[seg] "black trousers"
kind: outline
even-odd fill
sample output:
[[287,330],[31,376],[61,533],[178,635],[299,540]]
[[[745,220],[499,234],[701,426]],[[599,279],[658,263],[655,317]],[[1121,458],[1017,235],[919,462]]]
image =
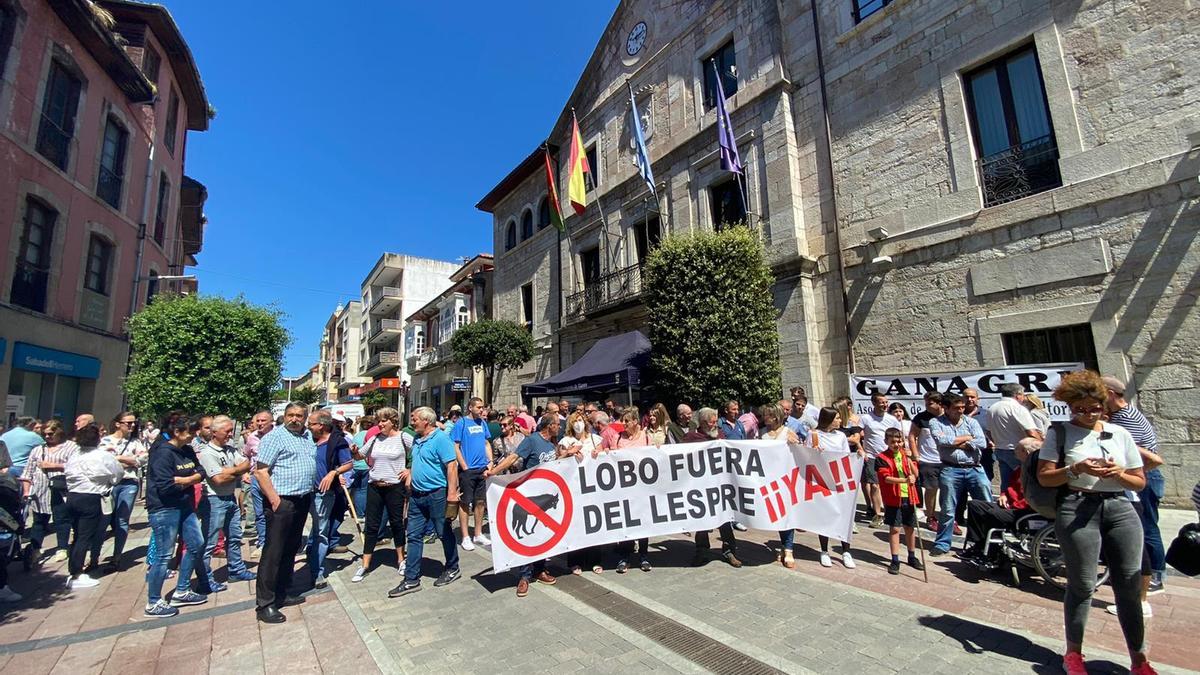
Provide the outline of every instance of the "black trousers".
[[[634,540],[618,542],[616,550],[619,560],[628,561],[632,556],[634,552]],[[648,538],[643,538],[636,541],[637,545],[637,551],[641,557],[646,557],[648,549]]]
[[[733,527],[731,523],[724,523],[719,528],[719,534],[722,544],[722,553],[732,553],[736,554],[737,546],[737,542],[734,533]],[[711,549],[709,531],[707,530],[695,532],[694,538],[697,551]]]
[[291,585],[295,564],[295,558],[300,546],[304,527],[314,497],[310,493],[302,496],[281,496],[278,508],[272,511],[264,498],[267,535],[266,545],[262,552],[257,572],[256,591],[256,607],[261,609],[271,605],[281,606]]
[[592,546],[567,553],[567,558],[568,566],[573,567],[579,567],[586,570],[602,565],[603,550],[604,546]]
[[1020,517],[1033,513],[1030,509],[1019,510],[1002,508],[997,503],[978,500],[969,500],[968,505],[967,532],[966,539],[976,553],[981,552],[986,535],[989,530],[999,528],[1010,529]]
[[368,483],[366,495],[364,545],[363,554],[371,554],[375,548],[381,528],[381,521],[386,507],[387,516],[393,542],[398,547],[403,546],[406,536],[406,528],[403,515],[405,512],[406,488],[403,484],[385,485],[378,486],[373,483]]
[[66,504],[74,535],[69,555],[68,570],[71,577],[77,576],[83,572],[86,554],[91,550],[101,528],[102,517],[101,506],[102,495],[97,494],[68,492]]

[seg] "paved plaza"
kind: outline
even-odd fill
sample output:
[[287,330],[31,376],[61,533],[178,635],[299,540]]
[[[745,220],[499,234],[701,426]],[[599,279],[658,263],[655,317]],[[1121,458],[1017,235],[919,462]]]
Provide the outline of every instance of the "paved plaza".
[[[700,569],[691,566],[693,546],[682,536],[651,541],[652,572],[567,575],[559,559],[557,585],[535,584],[527,598],[516,599],[512,573],[492,574],[487,551],[462,552],[463,579],[441,589],[431,585],[441,566],[440,544],[427,548],[422,591],[393,601],[385,593],[399,581],[391,549],[377,551],[377,569],[360,584],[349,583],[357,541],[339,557],[328,590],[308,592],[305,604],[284,609],[289,622],[275,626],[258,624],[253,615],[253,583],[240,583],[170,620],[149,621],[140,616],[146,592],[142,564],[148,532],[140,512],[129,545],[139,564],[105,579],[98,589],[67,593],[60,564],[47,565],[27,576],[13,568],[13,585],[28,598],[0,613],[0,669],[5,673],[250,673],[337,672],[486,673],[508,672],[933,673],[1059,673],[1061,595],[1032,577],[1016,589],[1001,576],[980,576],[952,558],[931,559],[928,585],[909,567],[898,577],[886,574],[884,533],[863,526],[854,543],[858,569],[820,568],[815,557],[815,537],[798,533],[798,570],[788,571],[774,561],[777,540],[768,532],[739,533],[744,568],[732,569],[716,557]],[[1165,593],[1151,597],[1156,616],[1148,622],[1152,656],[1161,672],[1186,672],[1199,666],[1188,642],[1200,620],[1200,582],[1172,575]],[[1089,625],[1087,652],[1093,673],[1126,671],[1116,618],[1103,612],[1111,593],[1100,591]]]

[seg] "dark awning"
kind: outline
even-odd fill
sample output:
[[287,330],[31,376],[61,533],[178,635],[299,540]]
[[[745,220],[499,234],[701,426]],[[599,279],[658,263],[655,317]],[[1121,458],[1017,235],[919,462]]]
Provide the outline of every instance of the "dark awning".
[[576,362],[558,374],[541,381],[522,386],[522,396],[526,398],[546,396],[556,396],[587,391],[604,391],[639,386],[641,370],[648,365],[651,344],[639,330],[600,339]]

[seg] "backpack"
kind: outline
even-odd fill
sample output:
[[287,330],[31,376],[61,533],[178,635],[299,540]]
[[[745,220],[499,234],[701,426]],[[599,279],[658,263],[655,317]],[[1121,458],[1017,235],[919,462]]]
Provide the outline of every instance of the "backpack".
[[[1065,490],[1066,486],[1048,487],[1042,486],[1038,479],[1037,473],[1041,453],[1047,448],[1043,447],[1029,454],[1022,467],[1022,474],[1021,479],[1024,496],[1029,506],[1039,514],[1048,518],[1055,517],[1060,494]],[[1057,455],[1056,466],[1060,468],[1065,466],[1065,433],[1060,424],[1055,426],[1056,435]]]

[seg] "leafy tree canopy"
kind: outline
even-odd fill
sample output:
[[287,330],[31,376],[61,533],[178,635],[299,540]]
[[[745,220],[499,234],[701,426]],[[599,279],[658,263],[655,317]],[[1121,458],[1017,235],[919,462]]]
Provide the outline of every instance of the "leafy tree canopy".
[[161,296],[129,320],[132,348],[131,372],[124,385],[131,409],[140,415],[158,416],[170,410],[181,409],[196,413],[228,414],[239,420],[268,405],[280,375],[283,351],[290,342],[290,336],[280,323],[281,315],[277,310],[252,305],[240,298],[235,300],[188,295],[184,296]]
[[454,361],[461,365],[483,370],[486,377],[486,396],[488,403],[492,402],[495,376],[498,372],[520,368],[534,357],[534,344],[530,334],[522,325],[506,320],[480,320],[457,329],[452,336],[451,345]]
[[364,393],[360,396],[359,403],[364,407],[364,412],[370,414],[382,407],[388,406],[389,402],[387,394],[379,389],[375,389]]
[[320,398],[320,391],[311,386],[306,385],[302,387],[292,389],[290,401],[308,406],[317,402]]
[[756,234],[746,227],[732,227],[720,232],[706,232],[666,238],[647,260],[643,280],[643,296],[649,312],[648,337],[652,345],[651,367],[659,393],[666,401],[718,406],[728,399],[737,399],[745,405],[757,405],[778,399],[781,386],[781,371],[778,353],[778,336],[772,294],[773,277]]

